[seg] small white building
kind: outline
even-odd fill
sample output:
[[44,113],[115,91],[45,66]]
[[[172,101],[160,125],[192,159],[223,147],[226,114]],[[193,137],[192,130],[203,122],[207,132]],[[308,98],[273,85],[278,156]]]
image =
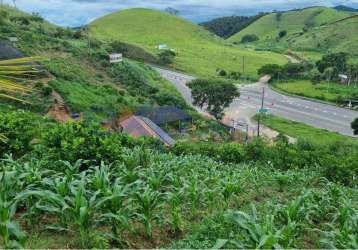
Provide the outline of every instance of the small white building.
[[348,82],[348,76],[344,74],[339,74],[338,76],[340,80],[341,83],[343,84],[347,84]]
[[122,62],[123,60],[123,55],[120,53],[116,53],[114,54],[110,54],[109,57],[110,63],[115,63]]
[[156,47],[160,50],[168,50],[169,48],[167,44],[160,44]]
[[8,38],[10,42],[14,43],[18,42],[18,38],[16,37],[10,37]]

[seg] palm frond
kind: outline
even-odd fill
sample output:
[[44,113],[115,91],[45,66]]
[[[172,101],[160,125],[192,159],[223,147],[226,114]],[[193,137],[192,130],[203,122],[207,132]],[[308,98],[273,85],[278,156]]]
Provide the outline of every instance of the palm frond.
[[40,57],[23,57],[25,58],[20,58],[5,60],[0,61],[0,91],[4,92],[0,97],[11,99],[23,102],[25,102],[24,100],[8,95],[18,92],[31,92],[31,88],[25,86],[19,83],[26,82],[28,78],[32,77],[37,74],[41,72],[38,66],[33,63],[36,61],[40,61],[44,60]]

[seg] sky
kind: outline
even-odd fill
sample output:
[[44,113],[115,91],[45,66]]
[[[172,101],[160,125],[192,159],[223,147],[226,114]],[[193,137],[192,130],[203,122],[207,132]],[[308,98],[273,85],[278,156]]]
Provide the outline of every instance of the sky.
[[180,11],[180,15],[193,21],[198,23],[222,16],[239,15],[252,15],[262,11],[283,10],[313,6],[328,6],[330,7],[342,4],[349,6],[358,8],[358,0],[1,0],[11,5],[15,5],[19,8],[28,12],[36,12],[48,20],[54,23],[62,26],[75,27],[87,24],[97,18],[109,13],[128,8],[141,7],[163,10],[168,7],[174,8]]

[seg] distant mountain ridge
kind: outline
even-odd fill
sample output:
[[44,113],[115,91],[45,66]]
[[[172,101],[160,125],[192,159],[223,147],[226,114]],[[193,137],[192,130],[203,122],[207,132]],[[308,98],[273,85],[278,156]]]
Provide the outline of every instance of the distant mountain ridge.
[[355,12],[358,12],[358,9],[353,8],[345,5],[339,5],[333,8],[336,10],[341,11]]

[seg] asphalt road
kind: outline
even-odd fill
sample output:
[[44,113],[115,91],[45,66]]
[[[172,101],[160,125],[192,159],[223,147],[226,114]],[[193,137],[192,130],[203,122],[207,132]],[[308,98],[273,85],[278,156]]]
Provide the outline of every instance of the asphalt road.
[[[358,117],[358,112],[318,102],[283,95],[269,88],[264,82],[246,85],[240,88],[241,96],[233,101],[230,107],[226,110],[227,120],[231,119],[249,124],[250,128],[255,129],[255,126],[250,119],[257,113],[261,106],[261,101],[263,89],[265,89],[264,107],[272,114],[295,121],[301,122],[318,128],[327,129],[327,130],[340,133],[344,135],[353,136],[352,130],[350,127],[351,122]],[[186,85],[187,82],[194,79],[194,77],[165,69],[156,68],[162,76],[172,82],[188,103],[192,104],[192,98],[190,89]]]

